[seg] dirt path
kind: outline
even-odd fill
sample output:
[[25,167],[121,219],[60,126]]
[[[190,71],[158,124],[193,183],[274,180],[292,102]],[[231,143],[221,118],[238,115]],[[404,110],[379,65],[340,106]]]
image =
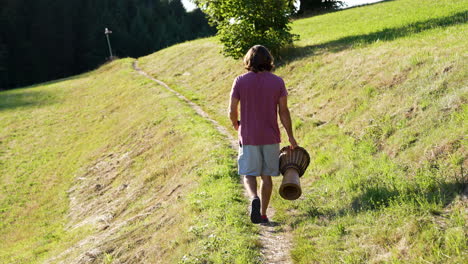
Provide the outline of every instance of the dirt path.
[[[291,239],[289,229],[290,228],[279,223],[274,222],[274,209],[270,207],[269,210],[272,221],[270,225],[260,225],[260,239],[262,247],[261,252],[265,264],[288,264],[292,263],[289,253],[291,246]],[[209,115],[199,106],[178,92],[169,87],[167,84],[151,76],[138,67],[137,60],[133,64],[133,68],[140,74],[148,78],[157,83],[176,95],[179,99],[185,101],[188,105],[195,110],[197,114],[211,122],[221,134],[223,134],[229,141],[232,148],[237,149],[238,145],[237,140],[228,132],[226,128],[222,126],[216,121],[209,117]]]

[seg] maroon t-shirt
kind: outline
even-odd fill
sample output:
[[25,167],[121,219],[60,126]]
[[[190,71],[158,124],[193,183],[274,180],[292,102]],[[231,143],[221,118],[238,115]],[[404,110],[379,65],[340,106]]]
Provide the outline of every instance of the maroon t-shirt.
[[280,143],[280,133],[278,125],[277,111],[280,97],[287,96],[287,92],[283,79],[269,72],[261,72],[257,73],[249,72],[239,76],[234,80],[231,93],[231,96],[240,100],[241,124],[239,131],[239,136],[240,140],[243,145],[263,145]]

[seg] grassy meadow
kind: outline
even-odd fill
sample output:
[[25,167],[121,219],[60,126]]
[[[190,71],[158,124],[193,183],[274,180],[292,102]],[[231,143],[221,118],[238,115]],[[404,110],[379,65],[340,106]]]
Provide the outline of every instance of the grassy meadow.
[[0,93],[0,241],[0,263],[196,263],[200,259],[221,263],[254,263],[260,259],[256,234],[258,230],[245,217],[245,202],[235,174],[234,154],[222,137],[212,126],[172,94],[139,74],[132,69],[132,59],[124,59],[103,66],[95,71],[68,79]]
[[[467,41],[468,1],[397,0],[346,10],[294,21],[293,32],[300,35],[300,41],[293,47],[284,50],[277,62],[275,73],[284,78],[290,94],[289,99],[297,139],[312,155],[312,163],[302,181],[304,193],[300,200],[293,202],[281,200],[277,194],[272,203],[277,210],[276,220],[292,227],[294,235],[291,253],[294,263],[461,263],[468,258],[467,145],[468,48]],[[167,83],[199,104],[219,122],[230,127],[226,112],[232,80],[243,71],[242,62],[222,57],[219,52],[221,48],[215,37],[180,44],[140,59],[141,68]]]
[[[275,220],[293,233],[291,256],[295,263],[463,263],[468,257],[467,138],[468,64],[468,0],[395,0],[297,20],[292,24],[293,32],[300,35],[300,41],[283,51],[276,63],[275,73],[284,78],[289,92],[289,100],[297,141],[311,153],[312,163],[302,180],[303,196],[295,202],[282,200],[275,189],[272,203],[276,210]],[[0,93],[0,263],[262,263],[257,226],[249,222],[245,199],[236,174],[235,152],[213,126],[172,94],[132,69],[133,59],[122,59],[105,65],[94,71],[70,78]],[[216,38],[207,38],[176,45],[139,59],[140,68],[161,80],[199,105],[223,126],[230,127],[227,115],[227,105],[232,82],[236,76],[244,72],[241,61],[224,58],[220,53],[221,47]]]

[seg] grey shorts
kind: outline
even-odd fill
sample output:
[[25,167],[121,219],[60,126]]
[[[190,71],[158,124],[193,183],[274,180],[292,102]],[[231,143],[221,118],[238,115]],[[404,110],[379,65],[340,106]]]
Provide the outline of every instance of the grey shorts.
[[271,144],[269,145],[244,145],[239,148],[238,165],[238,171],[240,175],[255,176],[279,176],[279,144]]

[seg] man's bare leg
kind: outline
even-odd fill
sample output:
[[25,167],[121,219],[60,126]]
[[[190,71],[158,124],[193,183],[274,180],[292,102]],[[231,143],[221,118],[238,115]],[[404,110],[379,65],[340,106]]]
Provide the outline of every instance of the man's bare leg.
[[261,188],[261,212],[262,216],[266,216],[266,212],[269,204],[272,192],[272,189],[273,185],[271,176],[261,176],[262,181]]
[[258,198],[257,189],[257,184],[256,177],[254,176],[244,176],[244,184],[251,197],[251,203],[250,218],[253,223],[261,223],[262,221],[260,210],[261,208],[261,202],[259,196]]
[[244,184],[251,198],[258,197],[257,192],[257,181],[255,176],[244,176]]

